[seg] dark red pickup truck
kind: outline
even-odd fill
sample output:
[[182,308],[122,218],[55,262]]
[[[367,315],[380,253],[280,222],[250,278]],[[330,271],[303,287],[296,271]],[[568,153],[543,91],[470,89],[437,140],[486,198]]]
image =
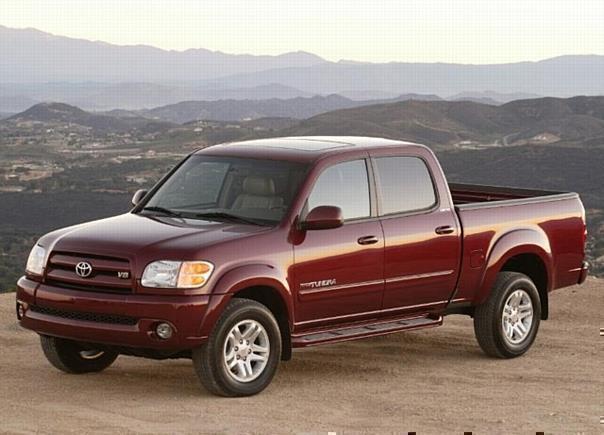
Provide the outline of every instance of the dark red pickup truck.
[[488,355],[506,359],[524,354],[533,343],[541,320],[548,317],[548,292],[585,281],[587,270],[584,255],[586,228],[583,206],[577,194],[447,183],[435,155],[425,146],[383,139],[354,137],[302,137],[270,139],[217,145],[192,153],[148,192],[136,192],[130,213],[54,231],[42,237],[31,251],[24,276],[18,282],[17,315],[21,325],[40,334],[44,354],[55,367],[72,374],[106,369],[120,354],[157,358],[191,358],[203,385],[213,393],[228,396],[256,394],[269,384],[280,360],[291,359],[292,349],[440,325],[445,314],[472,315],[478,343]]

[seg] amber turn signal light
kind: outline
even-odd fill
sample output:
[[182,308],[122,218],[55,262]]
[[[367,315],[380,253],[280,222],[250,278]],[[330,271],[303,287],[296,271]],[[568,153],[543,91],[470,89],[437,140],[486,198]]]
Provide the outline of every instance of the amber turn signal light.
[[177,288],[195,288],[203,286],[209,278],[213,269],[213,265],[211,263],[203,261],[190,261],[182,263],[179,274]]

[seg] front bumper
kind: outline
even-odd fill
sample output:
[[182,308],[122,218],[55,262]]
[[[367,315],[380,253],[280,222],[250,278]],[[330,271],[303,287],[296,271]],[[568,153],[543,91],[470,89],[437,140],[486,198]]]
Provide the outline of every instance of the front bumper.
[[[164,350],[184,350],[196,347],[203,343],[208,337],[201,335],[201,325],[208,308],[211,296],[207,295],[187,296],[175,296],[95,293],[66,289],[33,281],[23,276],[17,283],[17,313],[21,326],[41,334],[91,343],[128,347]],[[155,326],[163,322],[170,324],[174,331],[170,339],[160,339],[155,333]]]

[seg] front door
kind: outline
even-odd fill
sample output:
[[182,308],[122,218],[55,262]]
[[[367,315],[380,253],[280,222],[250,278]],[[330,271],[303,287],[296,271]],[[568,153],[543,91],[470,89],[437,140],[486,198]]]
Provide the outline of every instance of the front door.
[[345,222],[341,228],[324,230],[306,231],[301,241],[294,245],[295,264],[294,269],[294,291],[296,295],[296,324],[302,328],[350,321],[365,315],[375,315],[381,306],[383,287],[383,257],[384,239],[380,223],[376,218],[372,218],[366,160],[360,159],[336,164],[325,169],[318,178],[308,198],[305,212],[321,204],[341,207]]

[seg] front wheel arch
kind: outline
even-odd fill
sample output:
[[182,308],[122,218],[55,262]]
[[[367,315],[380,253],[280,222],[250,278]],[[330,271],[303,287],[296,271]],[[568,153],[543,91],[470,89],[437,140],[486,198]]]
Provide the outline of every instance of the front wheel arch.
[[287,279],[281,275],[278,268],[269,264],[250,264],[236,267],[227,272],[220,277],[212,290],[209,304],[200,326],[200,336],[208,337],[216,322],[231,300],[235,298],[244,298],[256,301],[266,306],[277,319],[281,331],[283,352],[282,353],[282,360],[290,360],[292,355],[291,334],[294,322],[294,298],[289,287]]
[[290,331],[289,320],[286,304],[280,293],[275,288],[267,286],[255,286],[242,289],[233,295],[233,298],[239,298],[253,300],[262,304],[268,308],[276,318],[281,333],[282,345],[282,349],[281,360],[286,361],[291,360],[292,356],[291,329]]
[[[255,301],[239,298],[233,298],[219,318],[209,337],[207,342],[192,351],[193,366],[203,386],[211,393],[222,396],[233,397],[250,396],[258,393],[269,385],[277,369],[281,354],[281,343],[279,327],[275,318],[267,307]],[[243,321],[251,321],[258,322],[269,337],[267,342],[271,348],[267,354],[268,361],[266,365],[258,375],[248,381],[242,381],[231,376],[231,370],[238,370],[233,366],[227,365],[230,352],[224,341],[230,339],[230,332],[235,324],[237,325]],[[240,343],[244,343],[246,337],[244,329],[241,339]],[[244,344],[247,346],[254,346],[250,337],[248,342]],[[248,355],[243,348],[238,351]],[[245,372],[244,367],[238,373]],[[240,358],[245,361],[245,354]]]

